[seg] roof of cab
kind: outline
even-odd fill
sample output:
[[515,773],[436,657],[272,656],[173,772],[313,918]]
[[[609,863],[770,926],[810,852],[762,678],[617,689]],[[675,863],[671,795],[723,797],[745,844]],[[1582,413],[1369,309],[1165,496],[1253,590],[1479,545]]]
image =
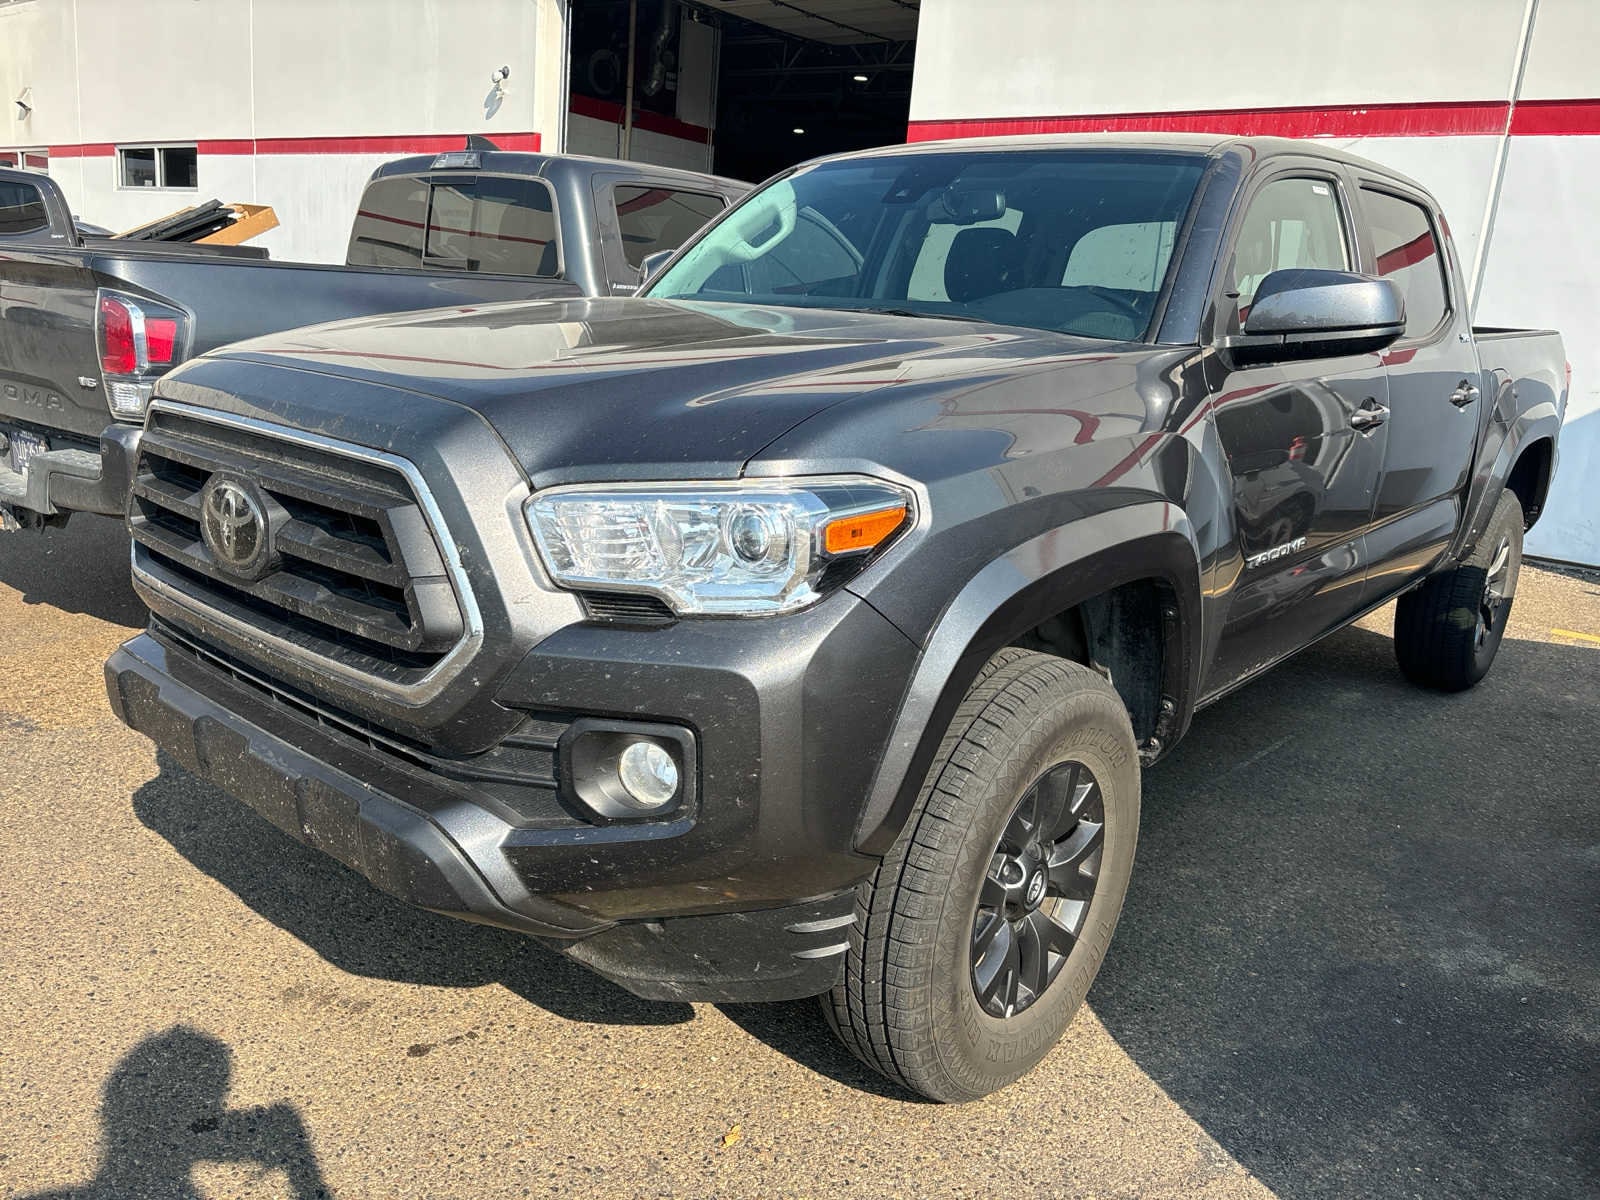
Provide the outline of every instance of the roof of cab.
[[[559,175],[571,173],[594,174],[597,168],[669,180],[687,186],[714,186],[723,191],[734,190],[741,194],[752,187],[749,183],[715,175],[641,162],[632,162],[582,155],[530,153],[511,151],[481,150],[479,170],[497,174],[555,179]],[[381,164],[374,172],[372,178],[430,173],[439,153],[405,157]],[[464,146],[461,150],[440,153],[458,153],[475,152]],[[439,168],[445,171],[463,168]]]
[[918,153],[961,151],[967,152],[1084,149],[1131,149],[1160,151],[1214,158],[1230,153],[1237,154],[1248,163],[1263,158],[1294,154],[1328,160],[1401,183],[1432,199],[1427,189],[1410,177],[1394,169],[1346,151],[1326,139],[1297,139],[1268,136],[1243,136],[1221,133],[1156,131],[1150,132],[1044,133],[962,138],[906,143],[819,157],[801,165],[806,167],[833,161],[914,155]]

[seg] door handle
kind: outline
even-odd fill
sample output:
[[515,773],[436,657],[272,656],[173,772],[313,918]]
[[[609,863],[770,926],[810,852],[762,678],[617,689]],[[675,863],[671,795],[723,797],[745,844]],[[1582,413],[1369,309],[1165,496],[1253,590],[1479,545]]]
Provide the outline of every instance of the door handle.
[[1462,408],[1477,401],[1481,394],[1479,387],[1463,379],[1450,396],[1451,403],[1457,407]]
[[1376,427],[1384,423],[1391,413],[1388,407],[1369,399],[1364,406],[1352,412],[1350,418],[1350,425],[1358,431],[1365,431]]

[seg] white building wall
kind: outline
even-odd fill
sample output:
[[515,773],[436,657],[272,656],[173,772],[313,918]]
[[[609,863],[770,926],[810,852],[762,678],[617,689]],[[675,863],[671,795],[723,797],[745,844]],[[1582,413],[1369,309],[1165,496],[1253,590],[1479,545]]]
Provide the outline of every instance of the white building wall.
[[[259,240],[277,257],[341,261],[362,184],[377,164],[406,153],[434,150],[469,133],[482,133],[511,148],[558,148],[566,102],[563,65],[566,51],[565,0],[168,0],[26,0],[0,7],[1,147],[50,146],[50,169],[83,219],[124,229],[210,197],[271,204],[281,227]],[[199,145],[198,188],[191,191],[122,188],[114,148],[163,142]],[[19,122],[11,99],[31,85],[34,111]],[[489,75],[503,64],[512,70],[503,94],[495,94]]]
[[[1545,514],[1528,538],[1529,553],[1600,566],[1600,335],[1600,226],[1595,222],[1600,193],[1600,7],[1594,0],[1540,0],[1512,131],[1476,315],[1483,324],[1547,326],[1561,330],[1572,371],[1572,385],[1560,448],[1561,462]],[[1560,128],[1566,132],[1536,135],[1534,128]]]
[[[1600,242],[1592,212],[1600,186],[1600,4],[1591,0],[1354,0],[1321,4],[1265,0],[1145,0],[1135,5],[1101,5],[1043,0],[923,0],[911,108],[911,138],[1060,130],[1173,128],[1328,137],[1340,146],[1400,170],[1429,186],[1444,207],[1478,298],[1479,322],[1561,329],[1574,370],[1558,480],[1528,549],[1537,554],[1600,566],[1600,355],[1593,329],[1600,306]],[[1151,30],[1181,31],[1179,53],[1158,51]],[[1541,100],[1570,102],[1538,112]]]

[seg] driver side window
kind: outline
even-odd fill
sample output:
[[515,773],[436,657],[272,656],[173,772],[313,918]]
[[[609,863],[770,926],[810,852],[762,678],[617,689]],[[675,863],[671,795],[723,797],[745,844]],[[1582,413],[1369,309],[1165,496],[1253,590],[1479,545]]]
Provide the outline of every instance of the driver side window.
[[1229,270],[1229,292],[1238,294],[1234,331],[1244,323],[1261,281],[1275,270],[1297,268],[1350,270],[1349,249],[1334,185],[1330,180],[1307,178],[1282,178],[1269,183],[1255,194],[1241,224]]

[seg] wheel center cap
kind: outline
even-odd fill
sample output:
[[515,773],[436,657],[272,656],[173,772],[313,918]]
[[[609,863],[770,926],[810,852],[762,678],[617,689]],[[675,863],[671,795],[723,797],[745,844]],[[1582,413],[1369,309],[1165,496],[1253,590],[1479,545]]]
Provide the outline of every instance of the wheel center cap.
[[1024,897],[1026,905],[1031,909],[1038,907],[1044,896],[1047,882],[1045,872],[1041,870],[1033,874],[1027,885]]

